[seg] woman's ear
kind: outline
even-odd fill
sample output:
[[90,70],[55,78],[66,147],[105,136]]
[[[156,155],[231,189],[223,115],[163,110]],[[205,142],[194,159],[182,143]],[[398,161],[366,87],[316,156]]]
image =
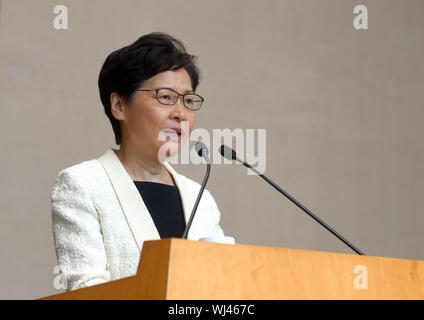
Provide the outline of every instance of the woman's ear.
[[125,104],[123,100],[116,92],[112,92],[110,96],[111,112],[115,119],[120,120],[125,120]]

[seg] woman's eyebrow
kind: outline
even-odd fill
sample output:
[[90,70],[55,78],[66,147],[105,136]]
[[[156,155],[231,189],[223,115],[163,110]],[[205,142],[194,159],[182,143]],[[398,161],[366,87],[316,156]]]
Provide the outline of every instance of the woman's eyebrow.
[[[178,92],[177,90],[171,87],[164,86],[160,86],[162,87],[158,87],[160,88],[173,90],[177,92]],[[189,90],[184,91],[184,93],[193,93],[195,92],[191,89],[187,89]]]

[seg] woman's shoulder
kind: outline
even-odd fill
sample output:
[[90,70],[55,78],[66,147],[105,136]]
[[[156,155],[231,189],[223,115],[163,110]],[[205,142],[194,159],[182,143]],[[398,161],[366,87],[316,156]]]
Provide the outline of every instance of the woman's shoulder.
[[59,171],[56,178],[55,185],[62,185],[66,184],[73,185],[83,185],[88,186],[92,182],[97,180],[104,172],[103,168],[100,162],[96,159],[92,159],[75,164],[69,167],[63,169]]
[[93,159],[91,160],[87,160],[63,169],[59,171],[59,174],[63,172],[73,175],[85,175],[90,173],[91,172],[101,169],[101,164],[97,159]]

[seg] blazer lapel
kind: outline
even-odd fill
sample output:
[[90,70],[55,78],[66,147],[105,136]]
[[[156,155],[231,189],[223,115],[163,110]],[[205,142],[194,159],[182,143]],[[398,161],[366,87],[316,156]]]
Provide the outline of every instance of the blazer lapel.
[[137,188],[116,154],[112,149],[108,149],[105,154],[98,159],[102,164],[109,178],[117,196],[131,231],[139,249],[141,251],[144,241],[149,240],[159,240],[160,236],[148,210]]

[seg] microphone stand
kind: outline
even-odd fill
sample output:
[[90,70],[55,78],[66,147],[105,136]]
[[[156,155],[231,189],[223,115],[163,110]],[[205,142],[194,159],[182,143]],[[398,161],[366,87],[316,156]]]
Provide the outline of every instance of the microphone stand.
[[297,206],[301,209],[322,226],[325,228],[359,255],[367,255],[364,253],[347,240],[336,231],[327,224],[317,216],[310,211],[290,195],[270,179],[249,164],[240,159],[233,153],[233,158],[238,162],[242,164],[253,171],[286,197],[290,200]]
[[198,206],[202,195],[209,177],[211,167],[209,159],[206,153],[208,152],[202,152],[202,157],[204,157],[207,163],[207,168],[200,190],[193,208],[191,214],[184,232],[182,237],[183,239],[187,239],[188,233],[195,215]]

